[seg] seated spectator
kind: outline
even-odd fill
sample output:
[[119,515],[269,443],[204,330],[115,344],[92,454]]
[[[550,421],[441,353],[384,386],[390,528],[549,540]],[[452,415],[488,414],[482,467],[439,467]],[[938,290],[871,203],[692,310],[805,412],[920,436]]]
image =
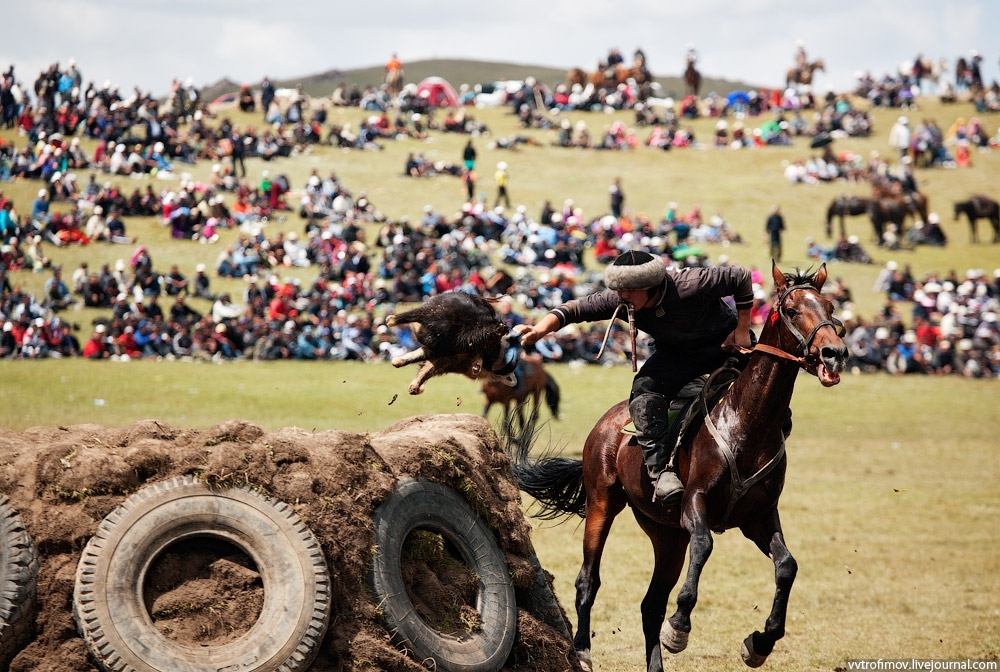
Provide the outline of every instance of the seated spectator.
[[175,264],[171,266],[169,273],[163,276],[163,285],[167,294],[171,296],[177,296],[183,293],[189,293],[189,281],[179,270],[179,266]]
[[52,277],[45,283],[44,292],[46,297],[45,306],[54,312],[58,312],[66,309],[76,302],[67,286],[61,279],[61,266],[53,266]]

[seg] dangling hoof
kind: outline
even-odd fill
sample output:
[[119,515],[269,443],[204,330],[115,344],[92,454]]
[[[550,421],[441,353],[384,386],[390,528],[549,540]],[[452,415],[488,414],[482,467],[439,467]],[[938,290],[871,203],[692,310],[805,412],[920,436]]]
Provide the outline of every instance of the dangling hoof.
[[585,650],[577,650],[576,653],[580,668],[585,672],[592,672],[592,663],[590,649]]
[[669,653],[676,654],[682,652],[686,648],[688,643],[689,633],[681,631],[675,630],[669,621],[665,621],[661,629],[660,636],[660,643]]
[[754,651],[753,642],[754,634],[751,634],[745,639],[741,648],[741,656],[744,662],[748,667],[755,668],[760,667],[766,660],[768,656],[759,654]]

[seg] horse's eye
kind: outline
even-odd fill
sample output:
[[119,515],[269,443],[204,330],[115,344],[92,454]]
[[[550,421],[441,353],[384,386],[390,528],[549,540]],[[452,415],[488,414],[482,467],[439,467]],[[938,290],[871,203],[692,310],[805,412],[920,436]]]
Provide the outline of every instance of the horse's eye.
[[785,312],[788,318],[792,319],[796,318],[799,314],[798,310],[791,308],[793,309],[786,309]]

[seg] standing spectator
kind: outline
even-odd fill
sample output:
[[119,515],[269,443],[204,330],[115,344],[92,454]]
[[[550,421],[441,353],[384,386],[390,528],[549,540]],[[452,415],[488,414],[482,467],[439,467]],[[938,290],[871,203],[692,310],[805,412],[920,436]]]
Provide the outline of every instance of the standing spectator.
[[275,97],[275,87],[266,75],[261,82],[261,106],[266,116],[270,106]]
[[908,124],[908,119],[905,115],[901,115],[891,129],[888,139],[890,146],[898,150],[901,157],[906,155],[909,151],[911,136],[911,131]]
[[511,207],[507,187],[509,176],[507,169],[507,163],[501,160],[497,165],[497,169],[495,175],[495,180],[497,188],[497,193],[494,204],[494,208],[501,203],[501,199],[504,203],[505,207],[509,209]]
[[467,170],[474,170],[477,154],[476,149],[473,147],[472,140],[469,139],[463,151],[463,157],[464,165]]
[[773,260],[777,262],[781,262],[782,252],[782,233],[785,228],[784,221],[780,211],[780,206],[776,204],[772,207],[769,217],[766,222],[766,231],[769,235],[770,243],[770,254]]
[[621,183],[621,178],[616,177],[613,183],[609,188],[611,213],[616,220],[620,220],[622,216],[622,211],[625,198]]

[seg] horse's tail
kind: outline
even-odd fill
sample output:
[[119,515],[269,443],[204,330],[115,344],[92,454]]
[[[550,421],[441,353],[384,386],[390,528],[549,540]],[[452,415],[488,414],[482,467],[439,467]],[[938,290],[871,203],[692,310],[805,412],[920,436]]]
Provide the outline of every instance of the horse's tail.
[[[573,514],[585,518],[586,504],[586,494],[583,482],[583,461],[544,454],[533,462],[530,455],[531,446],[538,434],[535,422],[529,420],[518,434],[507,433],[508,451],[511,456],[515,479],[520,490],[532,496],[538,502],[539,510],[531,515],[539,518],[552,520]],[[536,419],[538,411],[533,411],[532,420]]]
[[552,377],[548,375],[545,386],[545,401],[554,418],[559,418],[559,406],[561,397],[561,393],[558,385]]

